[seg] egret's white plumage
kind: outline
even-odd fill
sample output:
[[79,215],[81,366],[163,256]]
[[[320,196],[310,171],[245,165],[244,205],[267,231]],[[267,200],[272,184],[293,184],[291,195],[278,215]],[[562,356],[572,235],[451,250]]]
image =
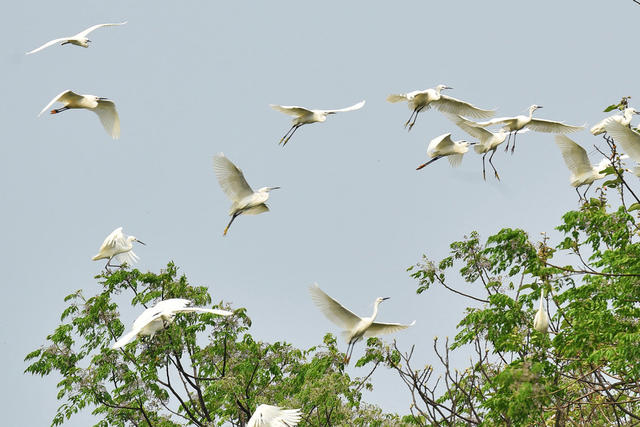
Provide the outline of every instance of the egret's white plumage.
[[285,135],[281,138],[280,142],[284,147],[298,128],[303,125],[319,122],[324,122],[329,114],[335,114],[341,112],[345,112],[357,110],[363,107],[365,103],[364,99],[363,101],[348,107],[340,109],[327,110],[309,109],[297,106],[286,106],[270,104],[271,107],[276,110],[295,117],[292,121],[293,125]]
[[145,309],[141,315],[133,323],[132,330],[124,335],[117,341],[113,344],[112,348],[116,349],[122,347],[127,344],[138,336],[149,336],[153,337],[157,332],[169,326],[177,313],[193,312],[210,313],[223,316],[230,316],[232,312],[224,310],[193,307],[193,303],[186,299],[174,298],[157,302],[155,306]]
[[283,409],[276,406],[262,404],[257,407],[247,424],[247,427],[295,427],[301,419],[300,409]]
[[493,116],[495,112],[494,110],[486,110],[478,108],[467,102],[442,94],[440,91],[452,88],[443,84],[424,90],[418,90],[403,94],[392,94],[387,97],[387,101],[393,103],[404,101],[408,101],[408,106],[412,113],[405,125],[410,130],[414,125],[418,115],[422,111],[433,107],[443,112],[461,115],[476,118],[487,118]]
[[226,235],[229,228],[236,217],[242,214],[253,215],[269,211],[268,207],[265,203],[269,197],[269,192],[280,187],[263,187],[254,192],[245,179],[242,171],[233,164],[222,152],[214,156],[213,163],[215,173],[218,181],[222,189],[232,202],[229,212],[231,219],[224,231],[223,235]]
[[590,131],[593,135],[598,135],[606,132],[605,126],[611,121],[615,121],[625,126],[629,126],[631,121],[634,114],[638,114],[640,113],[633,108],[629,107],[625,108],[622,114],[613,115],[606,118],[602,120],[591,128]]
[[41,46],[26,53],[27,55],[35,53],[53,45],[57,43],[61,43],[61,45],[67,44],[71,44],[79,46],[86,48],[89,47],[90,40],[87,38],[88,34],[99,28],[109,26],[118,26],[123,25],[127,23],[127,21],[119,23],[107,23],[94,25],[72,36],[59,38],[49,41]]
[[446,133],[431,140],[428,146],[427,153],[431,160],[417,167],[416,170],[420,170],[431,163],[443,157],[447,157],[452,167],[456,167],[460,165],[463,156],[468,150],[469,145],[474,144],[463,140],[457,141],[452,141],[450,133]]
[[[314,302],[328,319],[343,329],[342,335],[348,343],[347,352],[347,362],[350,358],[355,344],[364,337],[368,337],[392,333],[405,329],[415,324],[415,320],[410,324],[389,323],[375,322],[378,311],[379,304],[385,300],[389,299],[389,297],[379,297],[374,302],[373,314],[369,317],[359,317],[322,291],[316,283],[309,287],[312,298]],[[351,346],[351,352],[348,351]]]
[[139,260],[139,258],[132,250],[134,241],[145,245],[134,236],[126,236],[123,232],[123,227],[118,227],[106,237],[101,246],[98,253],[91,259],[93,260],[108,259],[107,266],[109,266],[112,259],[115,258],[121,263],[125,263],[131,265]]
[[[640,134],[626,125],[612,119],[605,124],[605,130],[629,157],[637,163],[640,163]],[[633,171],[636,176],[640,176],[640,167],[636,166]]]
[[[586,193],[591,185],[594,181],[605,177],[605,174],[600,172],[610,165],[610,160],[604,157],[597,165],[593,166],[590,161],[585,149],[569,138],[563,135],[556,135],[555,140],[557,145],[560,149],[565,163],[571,173],[570,180],[570,185],[575,187],[580,199],[586,198]],[[577,188],[584,185],[589,185],[582,196]]]
[[539,309],[534,317],[534,321],[533,325],[534,329],[540,332],[547,333],[550,322],[549,317],[543,306],[544,293],[544,289],[541,289],[540,302]]
[[38,115],[38,118],[56,102],[61,102],[64,106],[61,108],[51,110],[51,114],[56,114],[69,109],[87,109],[97,114],[106,132],[111,135],[114,140],[120,138],[120,123],[118,114],[116,110],[114,102],[104,98],[91,95],[83,95],[77,94],[70,90],[65,90],[50,101]]

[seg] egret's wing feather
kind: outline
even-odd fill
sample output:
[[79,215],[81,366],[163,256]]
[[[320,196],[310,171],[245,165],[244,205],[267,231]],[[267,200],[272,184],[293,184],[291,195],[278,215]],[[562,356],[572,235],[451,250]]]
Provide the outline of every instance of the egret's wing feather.
[[393,333],[407,328],[412,326],[416,323],[414,320],[411,324],[389,323],[375,322],[366,330],[364,335],[367,337]]
[[565,163],[569,170],[576,175],[586,174],[592,171],[592,167],[585,149],[569,138],[563,135],[556,135],[555,142],[560,149]]
[[501,118],[496,118],[483,122],[476,122],[476,126],[483,127],[494,126],[492,125],[506,124],[511,122],[515,120],[515,118],[513,117],[499,117]]
[[46,111],[56,102],[60,101],[61,102],[65,102],[62,100],[69,99],[67,98],[74,95],[79,96],[70,90],[65,90],[53,98],[42,110],[38,115],[38,117],[40,116]]
[[226,310],[214,309],[203,308],[199,307],[186,307],[179,310],[176,310],[176,312],[194,312],[209,313],[224,316],[229,316],[233,314],[234,313]]
[[114,257],[118,263],[122,264],[126,263],[127,265],[131,266],[139,261],[140,258],[131,250],[128,250],[130,251],[120,253],[114,256]]
[[609,121],[605,126],[606,132],[621,146],[622,150],[636,162],[640,162],[640,134],[628,127],[616,121]]
[[242,171],[233,164],[230,160],[225,157],[223,153],[215,154],[213,161],[215,174],[220,185],[224,192],[232,201],[236,202],[244,198],[253,194],[253,191],[245,179]]
[[483,142],[489,139],[493,136],[492,132],[478,126],[476,122],[470,121],[465,119],[459,115],[456,114],[444,113],[447,118],[448,118],[464,131],[475,138],[476,138]]
[[495,110],[486,110],[478,108],[467,102],[445,95],[440,95],[440,99],[436,100],[431,103],[434,107],[440,111],[449,113],[458,114],[475,118],[489,118],[495,114]]
[[118,114],[114,103],[109,100],[99,100],[97,107],[92,110],[97,114],[106,132],[111,135],[113,139],[118,139],[120,136],[120,123]]
[[309,288],[313,300],[327,318],[337,325],[345,329],[352,330],[361,320],[361,318],[343,306],[320,289],[316,283]]
[[436,151],[445,151],[450,149],[454,146],[454,142],[451,138],[451,133],[446,133],[435,138],[431,140],[427,149],[428,153]]
[[118,26],[126,24],[129,21],[123,21],[125,22],[117,23],[106,23],[94,25],[86,29],[74,36],[74,38],[85,38],[88,34],[97,29],[102,27],[111,26]]
[[113,349],[117,349],[122,347],[127,344],[131,341],[136,337],[138,332],[136,331],[131,331],[119,338],[112,346]]
[[248,215],[255,215],[269,211],[269,209],[267,205],[263,203],[263,204],[258,205],[242,211],[243,214]]
[[584,128],[584,126],[577,126],[567,125],[563,123],[548,120],[533,118],[526,126],[533,130],[538,132],[553,133],[562,133],[560,134],[575,132],[580,130]]
[[463,154],[456,154],[447,156],[449,162],[452,167],[456,167],[460,166],[463,158]]
[[364,100],[360,102],[351,106],[340,109],[330,110],[323,110],[327,113],[332,113],[345,112],[352,111],[360,109],[364,106],[365,102]]
[[104,240],[100,248],[100,251],[110,248],[115,248],[120,241],[121,243],[124,238],[123,227],[118,227],[107,236]]
[[407,95],[405,94],[390,94],[386,99],[387,101],[391,103],[395,103],[403,101],[407,101]]
[[286,106],[270,104],[271,107],[276,110],[286,114],[299,117],[305,115],[314,113],[309,109],[303,107],[295,106]]
[[301,419],[300,409],[283,409],[276,406],[262,404],[257,407],[247,424],[247,427],[295,427]]
[[64,38],[60,38],[52,40],[47,42],[41,46],[26,53],[27,55],[35,53],[40,51],[57,43],[65,42],[66,41],[70,39],[66,37],[62,37]]

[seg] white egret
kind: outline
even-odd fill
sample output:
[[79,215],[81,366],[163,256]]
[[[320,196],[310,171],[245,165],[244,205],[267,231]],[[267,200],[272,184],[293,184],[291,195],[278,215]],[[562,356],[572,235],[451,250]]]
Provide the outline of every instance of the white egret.
[[[605,125],[605,130],[614,140],[631,159],[637,163],[640,163],[640,133],[621,123],[615,120],[610,120]],[[636,166],[633,170],[633,172],[636,176],[640,176],[640,167]]]
[[309,288],[313,301],[330,321],[344,329],[342,335],[348,343],[346,354],[346,363],[350,360],[355,343],[364,337],[368,337],[392,333],[402,330],[414,325],[415,321],[410,324],[389,323],[375,322],[378,311],[378,305],[390,297],[379,297],[374,302],[373,312],[371,317],[359,317],[322,291],[316,283]]
[[132,250],[134,241],[139,243],[145,245],[142,241],[138,240],[135,236],[126,236],[123,232],[123,227],[118,227],[106,237],[101,246],[98,253],[91,260],[109,259],[105,267],[108,268],[112,259],[116,258],[121,264],[125,263],[131,265],[139,260],[139,258]]
[[257,407],[247,424],[247,427],[295,427],[301,419],[300,409],[283,409],[276,406],[262,404]]
[[100,24],[94,25],[72,36],[59,38],[50,41],[37,48],[26,53],[27,55],[35,53],[53,45],[57,43],[61,43],[61,45],[70,44],[83,47],[88,48],[91,41],[87,37],[88,34],[99,28],[109,26],[118,26],[123,25],[128,22],[126,21],[119,23],[110,23]]
[[102,97],[98,97],[93,95],[79,95],[70,90],[66,90],[55,97],[46,105],[38,115],[40,116],[57,101],[65,105],[61,108],[51,110],[50,114],[56,114],[69,109],[87,109],[97,114],[106,132],[111,135],[114,140],[120,138],[120,123],[118,114],[116,110],[114,102]]
[[150,336],[151,338],[159,331],[169,326],[177,313],[186,312],[193,312],[210,313],[222,316],[230,316],[232,312],[224,310],[193,307],[193,303],[187,299],[173,298],[157,302],[155,306],[145,309],[139,317],[133,323],[132,330],[124,335],[117,341],[113,344],[112,348],[116,349],[122,347],[127,344],[138,336]]
[[640,113],[633,108],[629,107],[625,108],[622,114],[613,115],[606,118],[602,120],[591,128],[590,131],[593,135],[598,135],[606,132],[605,127],[610,121],[615,121],[625,126],[629,126],[631,121],[634,114],[640,114]]
[[225,194],[231,199],[232,203],[229,212],[231,219],[225,229],[223,235],[227,234],[229,228],[236,217],[242,214],[250,215],[254,215],[270,211],[265,203],[269,197],[269,192],[280,187],[263,187],[254,192],[245,179],[242,171],[233,164],[223,153],[215,154],[213,161],[214,169],[218,181]]
[[[556,135],[555,140],[557,145],[560,149],[565,163],[567,167],[571,172],[570,181],[570,185],[575,187],[580,199],[586,199],[586,193],[594,181],[605,177],[605,174],[600,172],[610,165],[609,159],[604,158],[594,167],[590,162],[586,150],[571,139],[563,135]],[[583,195],[580,194],[578,187],[588,185]]]
[[427,153],[431,159],[431,160],[417,167],[416,170],[420,170],[431,163],[443,157],[447,157],[452,167],[456,167],[460,165],[463,156],[468,150],[469,145],[476,144],[462,140],[458,141],[452,141],[450,133],[446,133],[431,140],[428,146]]
[[364,99],[363,101],[348,107],[340,109],[328,110],[317,110],[296,106],[286,106],[270,104],[271,107],[276,110],[289,115],[295,116],[292,127],[289,130],[280,140],[279,144],[285,145],[300,126],[313,123],[326,121],[328,115],[340,112],[345,112],[357,110],[363,107],[365,103]]
[[408,106],[412,113],[409,119],[405,124],[405,128],[411,130],[414,125],[418,115],[423,110],[427,110],[433,106],[440,111],[454,114],[458,114],[475,118],[487,118],[493,116],[495,112],[494,110],[486,110],[476,107],[471,104],[446,95],[441,94],[441,90],[452,89],[452,88],[443,84],[441,84],[433,88],[413,91],[405,94],[392,94],[387,97],[387,101],[393,103],[404,101],[408,101]]
[[534,329],[545,334],[548,330],[550,322],[549,317],[543,306],[544,293],[544,289],[541,289],[540,302],[539,309],[534,317],[534,321],[533,325]]
[[584,126],[574,126],[555,121],[533,118],[532,115],[535,110],[543,107],[538,105],[531,105],[529,108],[529,116],[521,115],[510,117],[505,117],[492,119],[486,122],[477,123],[478,126],[484,127],[494,125],[502,125],[502,129],[510,133],[504,150],[507,151],[511,137],[513,135],[512,154],[515,149],[516,134],[522,129],[526,127],[531,130],[539,132],[564,134],[578,131],[584,128]]

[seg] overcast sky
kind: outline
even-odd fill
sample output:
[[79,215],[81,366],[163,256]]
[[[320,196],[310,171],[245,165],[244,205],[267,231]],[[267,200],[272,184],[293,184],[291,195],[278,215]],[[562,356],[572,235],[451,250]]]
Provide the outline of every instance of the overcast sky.
[[[0,393],[6,425],[49,425],[57,407],[55,377],[44,379],[23,374],[25,354],[39,347],[59,322],[64,296],[80,288],[89,296],[98,290],[94,278],[105,263],[90,261],[106,235],[119,225],[148,245],[135,249],[141,260],[137,268],[157,272],[172,259],[195,285],[208,285],[213,297],[246,308],[253,321],[252,335],[264,341],[284,340],[302,348],[320,343],[325,332],[339,332],[313,305],[306,288],[313,282],[358,314],[369,315],[376,296],[391,296],[380,308],[380,321],[417,323],[396,336],[402,349],[416,343],[415,362],[436,364],[432,348],[433,336],[453,336],[466,301],[437,287],[416,296],[416,283],[405,270],[425,253],[436,258],[447,255],[449,243],[476,229],[485,237],[503,227],[522,227],[535,239],[558,224],[562,213],[577,206],[577,197],[552,136],[533,132],[520,136],[514,156],[499,150],[493,158],[503,181],[481,177],[481,158],[471,151],[456,170],[443,159],[418,172],[414,168],[425,161],[428,141],[448,131],[456,139],[469,138],[434,109],[421,114],[410,134],[402,128],[410,113],[405,104],[386,103],[387,95],[446,84],[455,88],[447,93],[483,108],[496,108],[498,117],[525,114],[531,103],[545,106],[535,116],[575,124],[593,124],[606,116],[601,110],[627,94],[637,98],[637,53],[629,41],[640,17],[640,7],[631,1],[395,1],[378,5],[368,1],[168,2],[126,1],[10,2],[4,5],[1,107],[3,133],[0,159],[3,279],[5,295],[0,334],[5,386]],[[221,151],[244,171],[250,186],[282,186],[270,195],[270,213],[237,218],[226,237],[222,236],[230,203],[218,185],[212,167],[212,156]],[[121,116],[121,139],[113,142],[92,112],[78,111],[35,117],[51,98],[66,89],[113,99]],[[268,107],[270,103],[318,108],[342,108],[365,99],[363,110],[330,116],[326,122],[301,127],[284,149],[277,142],[291,125],[289,117]],[[398,377],[381,369],[373,378],[375,390],[364,397],[387,411],[408,413],[409,397]],[[129,20],[125,26],[99,29],[90,35],[91,47],[54,46],[30,56],[23,54],[51,39],[77,33],[92,24]],[[590,151],[602,140],[584,131],[570,136]],[[123,321],[129,325],[139,313],[122,306]],[[86,426],[88,417],[78,416],[67,425]],[[350,375],[363,375],[366,371],[350,367]],[[353,357],[361,356],[363,345],[357,345]]]

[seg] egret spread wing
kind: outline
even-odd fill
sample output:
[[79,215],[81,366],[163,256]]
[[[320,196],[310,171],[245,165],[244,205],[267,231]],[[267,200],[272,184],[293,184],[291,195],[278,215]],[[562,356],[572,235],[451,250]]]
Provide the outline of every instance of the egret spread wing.
[[125,263],[130,266],[138,262],[140,258],[131,250],[128,250],[130,251],[120,253],[114,256],[114,257],[118,263],[123,264]]
[[454,147],[454,143],[451,138],[451,133],[446,133],[435,138],[431,140],[427,149],[428,153],[447,151],[452,151],[453,147]]
[[301,419],[300,409],[283,409],[279,407],[270,405],[260,404],[247,423],[247,427],[284,427],[286,426],[295,427]]
[[343,306],[320,289],[317,284],[313,284],[309,289],[313,300],[327,318],[337,325],[345,329],[352,330],[361,320],[361,318]]
[[122,347],[127,344],[134,339],[139,331],[131,331],[119,338],[112,346],[113,349],[117,349]]
[[495,114],[495,110],[486,110],[476,107],[471,104],[446,95],[441,94],[439,99],[432,102],[433,106],[440,111],[449,113],[458,114],[475,118],[487,118],[492,116]]
[[621,146],[622,150],[636,162],[640,162],[640,134],[628,127],[616,121],[611,120],[605,126],[606,132]]
[[271,107],[276,110],[286,114],[299,117],[305,115],[309,114],[313,114],[312,110],[303,107],[295,106],[286,106],[270,104]]
[[49,41],[37,48],[26,53],[27,55],[35,53],[42,50],[55,44],[64,42],[68,40],[68,38],[64,37],[60,38]]
[[365,332],[365,336],[367,337],[393,333],[407,328],[414,325],[415,321],[410,324],[390,323],[374,322]]
[[559,122],[541,119],[533,118],[526,126],[535,131],[549,133],[562,133],[560,134],[575,132],[580,130],[584,128],[584,126],[573,126],[564,124]]
[[234,313],[226,310],[214,309],[203,308],[197,307],[186,307],[179,310],[175,310],[178,312],[194,312],[209,313],[224,316],[229,316],[233,314]]
[[40,116],[46,111],[56,102],[65,102],[65,100],[70,99],[74,97],[81,97],[70,90],[65,90],[53,98],[42,110],[38,115],[38,117]]
[[106,249],[115,248],[120,241],[124,240],[123,227],[118,227],[107,236],[104,240],[100,248],[100,252]]
[[334,113],[352,111],[360,109],[364,106],[365,102],[364,100],[360,102],[351,106],[340,109],[330,110],[324,110],[324,112],[329,113]]
[[144,327],[153,321],[161,317],[163,312],[155,306],[146,309],[137,317],[132,326],[132,330],[123,336],[117,341],[113,344],[112,348],[116,349],[121,347],[127,344],[137,336]]
[[219,183],[225,193],[232,201],[237,202],[244,198],[253,194],[253,191],[245,179],[242,171],[233,164],[230,160],[225,157],[223,153],[220,153],[215,155],[213,160],[215,173]]
[[407,101],[407,95],[405,94],[390,94],[386,99],[387,101],[391,103],[395,103],[403,101]]
[[451,120],[459,127],[464,131],[473,137],[479,139],[483,143],[489,139],[493,136],[492,132],[478,126],[477,123],[465,119],[459,115],[445,113],[445,116]]
[[129,21],[123,21],[125,22],[117,23],[107,23],[94,25],[90,27],[75,35],[74,38],[85,38],[88,34],[97,29],[102,27],[109,26],[118,26],[126,24]]
[[109,100],[99,100],[96,108],[92,110],[97,114],[106,132],[111,135],[113,139],[118,139],[120,136],[120,123],[118,114],[114,103]]
[[569,138],[563,135],[556,135],[555,140],[562,153],[564,161],[569,170],[575,175],[580,175],[589,173],[592,171],[592,167],[585,149]]

